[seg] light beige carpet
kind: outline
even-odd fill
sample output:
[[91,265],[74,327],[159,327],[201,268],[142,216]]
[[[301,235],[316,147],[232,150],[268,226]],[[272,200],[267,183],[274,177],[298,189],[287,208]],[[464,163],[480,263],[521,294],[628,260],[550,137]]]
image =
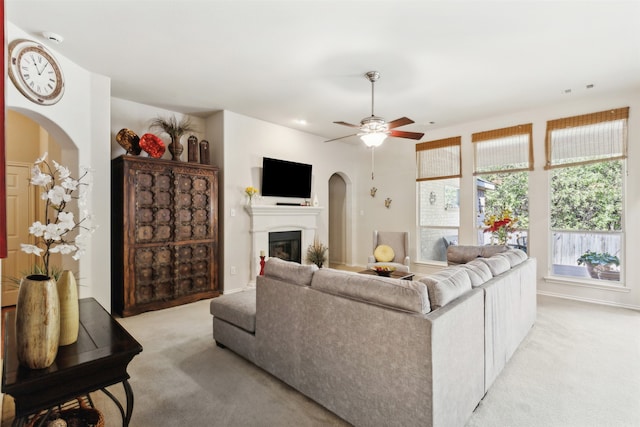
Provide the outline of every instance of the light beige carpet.
[[[537,323],[469,420],[467,427],[604,427],[640,426],[640,312],[546,297],[539,297]],[[286,385],[228,350],[217,349],[212,339],[208,300],[122,319],[122,323],[143,346],[145,350],[130,363],[131,384],[135,394],[135,404],[131,426],[298,426],[347,425],[343,421]],[[100,393],[93,393],[93,399],[106,416],[108,426],[121,426],[120,415],[114,405]],[[12,401],[5,398],[3,419],[10,418]],[[124,395],[121,385],[109,389],[121,399]]]

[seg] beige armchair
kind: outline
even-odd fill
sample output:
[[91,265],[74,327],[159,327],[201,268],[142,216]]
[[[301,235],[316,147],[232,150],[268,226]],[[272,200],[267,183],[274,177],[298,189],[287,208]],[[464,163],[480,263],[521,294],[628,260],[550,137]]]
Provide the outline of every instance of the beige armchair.
[[367,269],[372,269],[376,266],[391,266],[395,267],[397,271],[409,271],[410,264],[409,249],[409,232],[387,232],[374,230],[373,235],[373,251],[375,252],[379,245],[386,245],[392,248],[394,256],[391,261],[385,262],[377,261],[375,255],[370,255],[368,259]]

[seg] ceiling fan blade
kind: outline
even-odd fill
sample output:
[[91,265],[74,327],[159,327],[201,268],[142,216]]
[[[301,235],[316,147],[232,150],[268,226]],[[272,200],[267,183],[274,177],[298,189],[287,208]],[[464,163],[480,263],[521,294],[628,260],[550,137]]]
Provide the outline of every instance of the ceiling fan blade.
[[356,125],[344,122],[345,121],[334,121],[333,123],[342,125],[356,128],[360,128],[360,125]]
[[353,134],[349,135],[332,139],[324,141],[325,143],[347,138],[358,135],[359,134]]
[[406,117],[403,117],[392,121],[388,123],[388,129],[393,129],[402,126],[414,123],[414,121]]
[[424,133],[413,132],[401,131],[397,130],[394,130],[390,131],[390,136],[395,137],[412,139],[417,140],[421,139],[424,135]]

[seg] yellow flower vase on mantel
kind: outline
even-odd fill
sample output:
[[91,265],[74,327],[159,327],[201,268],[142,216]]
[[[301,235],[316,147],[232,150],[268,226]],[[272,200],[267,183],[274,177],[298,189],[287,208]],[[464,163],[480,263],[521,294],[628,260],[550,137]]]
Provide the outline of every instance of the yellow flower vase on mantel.
[[72,344],[76,342],[78,338],[79,326],[79,309],[77,285],[75,278],[72,272],[68,270],[64,270],[61,274],[57,282],[57,290],[60,303],[60,334],[59,345],[64,346]]
[[59,344],[60,326],[60,306],[55,279],[44,275],[29,275],[21,280],[16,308],[16,324],[17,356],[21,365],[31,369],[44,369],[52,365],[56,358]]

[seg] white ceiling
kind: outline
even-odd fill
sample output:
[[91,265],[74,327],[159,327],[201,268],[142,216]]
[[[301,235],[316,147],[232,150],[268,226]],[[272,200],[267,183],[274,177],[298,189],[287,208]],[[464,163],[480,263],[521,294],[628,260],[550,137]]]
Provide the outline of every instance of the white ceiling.
[[[434,128],[583,97],[640,88],[640,1],[402,1],[334,1],[300,0],[291,1],[119,0],[5,0],[7,19],[42,42],[41,31],[51,31],[64,36],[63,44],[44,43],[84,68],[111,78],[112,96],[198,116],[223,109],[330,138],[351,134],[352,129],[332,123],[340,120],[356,124],[371,113],[370,84],[363,74],[372,69],[382,73],[376,87],[376,115],[392,120],[406,115],[417,122],[399,130],[427,132]],[[307,125],[296,124],[295,119],[306,119]]]

